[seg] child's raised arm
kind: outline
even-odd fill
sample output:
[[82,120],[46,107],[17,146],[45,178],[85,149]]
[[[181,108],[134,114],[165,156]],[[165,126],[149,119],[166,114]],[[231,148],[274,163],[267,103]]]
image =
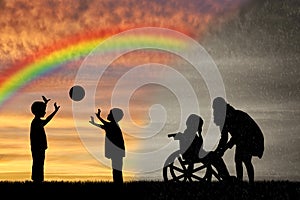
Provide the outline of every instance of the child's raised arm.
[[99,124],[95,123],[94,119],[95,118],[91,116],[91,120],[88,122],[95,126],[102,128],[104,128],[104,125]]
[[100,116],[101,111],[99,108],[97,113],[95,113],[97,117],[101,122],[103,125],[107,125],[105,124],[109,123]]
[[55,110],[44,120],[44,125],[46,125],[54,116],[60,108],[60,106],[57,106],[56,102],[55,101],[54,106]]

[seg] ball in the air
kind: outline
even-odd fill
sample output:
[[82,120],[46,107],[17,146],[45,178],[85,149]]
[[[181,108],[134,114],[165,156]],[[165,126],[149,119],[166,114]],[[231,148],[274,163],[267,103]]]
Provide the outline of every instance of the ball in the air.
[[72,100],[76,101],[80,101],[84,98],[85,94],[85,91],[83,87],[78,85],[74,85],[76,86],[71,87],[69,91],[69,95]]

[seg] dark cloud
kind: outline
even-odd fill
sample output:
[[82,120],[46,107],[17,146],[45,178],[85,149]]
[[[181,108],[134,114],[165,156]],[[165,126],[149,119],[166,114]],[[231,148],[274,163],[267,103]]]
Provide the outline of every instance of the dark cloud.
[[282,1],[274,1],[267,0],[253,2],[248,8],[244,8],[234,20],[224,23],[220,29],[215,29],[211,26],[211,30],[207,35],[203,43],[213,57],[216,61],[223,76],[229,97],[241,102],[248,102],[253,101],[257,103],[284,104],[291,109],[300,99],[300,82],[299,78],[300,72],[300,34],[299,36],[300,25],[299,2],[294,0]]

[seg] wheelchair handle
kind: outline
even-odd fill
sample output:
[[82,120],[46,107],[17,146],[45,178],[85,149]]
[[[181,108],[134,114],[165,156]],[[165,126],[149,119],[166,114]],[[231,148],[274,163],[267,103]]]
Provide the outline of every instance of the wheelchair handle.
[[173,134],[168,134],[169,139],[171,137],[175,137],[176,135],[176,133],[171,133]]

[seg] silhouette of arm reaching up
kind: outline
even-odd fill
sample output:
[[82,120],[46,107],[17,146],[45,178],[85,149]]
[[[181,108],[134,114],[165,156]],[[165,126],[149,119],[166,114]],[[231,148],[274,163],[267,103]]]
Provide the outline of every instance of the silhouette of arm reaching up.
[[88,122],[95,126],[99,127],[103,129],[104,127],[104,125],[99,124],[94,121],[94,117],[91,116],[91,120]]
[[97,117],[101,122],[103,124],[99,124],[94,121],[94,117],[91,116],[91,120],[89,121],[91,124],[101,128],[104,129],[106,124],[110,123],[106,121],[100,116],[101,111],[99,108],[97,113],[95,113]]
[[[44,122],[44,126],[52,119],[57,112],[59,110],[60,106],[57,106],[56,101],[54,104],[54,108],[55,108],[53,112],[42,122]],[[47,100],[47,101],[48,102],[50,99]]]
[[109,123],[110,122],[108,122],[105,120],[100,116],[101,111],[99,108],[97,113],[95,113],[97,117],[101,122],[104,126],[105,125]]

